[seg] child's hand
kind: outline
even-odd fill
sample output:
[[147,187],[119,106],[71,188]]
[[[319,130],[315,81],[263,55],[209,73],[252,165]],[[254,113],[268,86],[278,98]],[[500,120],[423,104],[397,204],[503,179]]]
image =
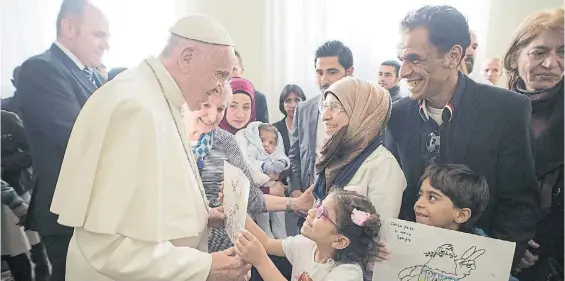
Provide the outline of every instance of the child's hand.
[[268,259],[267,254],[263,246],[257,238],[247,230],[242,229],[237,241],[236,242],[234,248],[236,254],[245,261],[250,264],[256,267],[261,263]]
[[385,243],[383,241],[379,241],[378,244],[378,252],[376,261],[383,261],[388,259],[390,253],[386,247]]

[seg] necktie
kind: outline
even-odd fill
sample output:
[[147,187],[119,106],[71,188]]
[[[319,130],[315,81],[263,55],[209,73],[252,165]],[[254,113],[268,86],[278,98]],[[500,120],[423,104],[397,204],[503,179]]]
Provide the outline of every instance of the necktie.
[[90,81],[95,87],[96,85],[96,83],[94,79],[92,69],[88,67],[85,67],[83,70],[83,72],[85,75]]

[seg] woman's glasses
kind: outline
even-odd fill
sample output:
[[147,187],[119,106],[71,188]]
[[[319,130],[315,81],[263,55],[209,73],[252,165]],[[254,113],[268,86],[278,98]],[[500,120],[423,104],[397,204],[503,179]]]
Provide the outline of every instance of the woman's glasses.
[[329,216],[328,209],[324,206],[323,206],[321,201],[318,201],[315,206],[315,217],[319,219],[324,218],[322,219],[326,219],[331,223],[337,228],[338,228],[336,224]]
[[336,103],[326,104],[324,103],[319,106],[319,110],[321,114],[322,113],[326,110],[329,110],[330,113],[335,115],[345,111],[345,108],[341,105]]

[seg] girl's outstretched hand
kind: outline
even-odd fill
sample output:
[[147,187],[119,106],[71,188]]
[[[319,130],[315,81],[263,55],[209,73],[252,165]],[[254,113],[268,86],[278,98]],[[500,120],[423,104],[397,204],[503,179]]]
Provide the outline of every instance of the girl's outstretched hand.
[[242,229],[240,234],[234,246],[235,253],[241,258],[248,263],[256,267],[263,262],[267,261],[269,259],[265,250],[263,246],[257,238],[250,232],[244,229]]

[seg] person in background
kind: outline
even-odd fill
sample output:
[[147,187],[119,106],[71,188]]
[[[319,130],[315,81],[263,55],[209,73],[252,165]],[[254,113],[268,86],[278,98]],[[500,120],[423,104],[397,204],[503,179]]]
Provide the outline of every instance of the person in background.
[[502,73],[502,63],[500,59],[496,58],[492,58],[484,62],[481,72],[481,75],[486,79],[496,86],[498,83]]
[[400,65],[397,61],[389,60],[382,63],[379,68],[378,80],[378,84],[382,87],[388,90],[393,103],[394,102],[405,96],[408,96],[400,92],[400,88],[399,84],[401,80],[399,76]]
[[400,100],[393,104],[391,117],[385,136],[385,145],[397,158],[408,181],[400,213],[400,219],[415,221],[413,207],[418,197],[418,182],[426,167],[431,163],[450,164],[464,164],[486,178],[490,191],[490,202],[478,224],[490,237],[516,242],[515,265],[523,257],[528,242],[534,235],[536,222],[539,217],[539,192],[537,187],[532,154],[528,148],[531,144],[529,130],[531,106],[528,98],[507,90],[474,82],[458,70],[467,48],[471,43],[467,21],[459,11],[449,6],[426,6],[407,14],[401,23],[402,42],[399,57],[402,61],[400,76],[407,80],[411,98]]
[[290,145],[293,141],[292,137],[293,125],[295,115],[295,111],[298,104],[306,100],[306,97],[301,87],[297,85],[293,84],[288,84],[282,89],[279,99],[279,110],[285,117],[281,120],[273,124],[275,126],[282,136],[285,152],[287,156],[289,155]]
[[[28,204],[33,191],[32,172],[32,160],[29,151],[29,147],[22,122],[16,114],[8,111],[2,110],[1,115],[2,146],[1,147],[2,159],[1,163],[2,171],[2,180],[14,188],[20,197]],[[26,237],[28,241],[22,244],[31,244],[30,256],[34,266],[35,277],[37,281],[48,280],[50,275],[49,270],[49,262],[43,245],[40,240],[38,233],[31,231],[25,231]],[[20,235],[15,235],[15,241],[5,248],[10,248],[22,243]],[[15,227],[14,224],[6,226],[6,230]],[[17,264],[12,264],[10,268],[17,270]],[[7,221],[11,222],[13,219],[7,217]]]
[[[254,115],[256,117],[256,121],[260,121],[264,123],[269,123],[269,118],[268,109],[266,95],[256,90],[255,91],[255,105],[253,109]],[[236,77],[243,78],[244,69],[244,65],[241,56],[239,52],[235,51],[236,56],[237,60],[230,77]]]
[[124,67],[118,67],[116,68],[112,68],[108,73],[108,81],[109,81],[113,80],[116,76],[126,70],[128,69]]
[[[319,157],[320,152],[324,142],[324,131],[323,118],[321,118],[321,107],[323,100],[322,94],[335,82],[347,76],[352,76],[354,71],[353,60],[353,56],[351,50],[340,41],[335,40],[324,42],[315,52],[315,56],[314,63],[316,75],[316,81],[321,93],[319,95],[297,105],[296,107],[292,129],[292,140],[289,152],[289,158],[291,162],[291,170],[289,180],[289,190],[291,197],[298,197],[307,189],[314,184],[317,178],[315,170],[315,164]],[[303,224],[304,219],[300,219],[297,223],[299,227]]]
[[[494,85],[490,81],[486,79],[476,71],[474,67],[475,63],[476,56],[476,52],[479,46],[478,38],[474,31],[470,30],[469,32],[471,41],[471,43],[465,51],[464,63],[461,64],[461,70],[477,83],[489,85]],[[463,65],[465,66],[463,70]]]
[[[10,96],[12,97],[8,97],[1,100],[1,110],[4,110],[18,114],[17,104],[15,102],[14,96]],[[19,73],[21,66],[18,66],[14,68],[12,77],[11,82],[14,88],[16,89],[18,80]]]
[[57,37],[56,42],[45,52],[27,59],[22,65],[19,73],[15,97],[18,107],[18,114],[22,119],[30,147],[30,151],[33,161],[33,173],[36,180],[26,224],[27,228],[39,232],[52,265],[52,280],[65,281],[66,256],[73,229],[60,225],[57,221],[57,216],[49,211],[67,144],[74,124],[81,109],[94,91],[104,83],[104,79],[94,68],[102,64],[102,56],[108,48],[109,26],[105,15],[100,9],[87,0],[64,0],[56,21]]
[[[290,168],[290,161],[284,152],[284,147],[282,141],[282,137],[276,128],[272,125],[263,123],[259,121],[249,123],[243,130],[237,131],[236,138],[244,155],[251,163],[251,167],[270,177],[271,181],[277,181],[282,173]],[[254,218],[267,235],[272,238],[283,239],[287,237],[285,222],[285,212],[271,212],[269,213],[254,214]]]
[[[32,268],[27,253],[30,249],[30,244],[22,226],[28,211],[28,205],[26,201],[18,195],[17,191],[2,179],[1,184],[2,211],[1,212],[2,216],[1,223],[1,239],[2,261],[7,263],[10,269],[12,275],[15,281],[32,281]],[[48,280],[44,276],[42,280]]]
[[[511,38],[511,43],[503,58],[504,68],[508,76],[508,88],[528,99],[531,104],[531,123],[528,123],[532,139],[531,151],[535,160],[535,170],[537,181],[537,186],[541,192],[542,219],[537,225],[536,235],[529,243],[529,248],[517,268],[522,271],[517,277],[522,281],[549,280],[547,274],[557,272],[549,270],[553,266],[562,266],[564,254],[564,195],[564,84],[563,80],[564,66],[564,9],[558,9],[551,11],[538,12],[525,19],[519,26]],[[563,278],[563,271],[561,267],[561,281]]]

